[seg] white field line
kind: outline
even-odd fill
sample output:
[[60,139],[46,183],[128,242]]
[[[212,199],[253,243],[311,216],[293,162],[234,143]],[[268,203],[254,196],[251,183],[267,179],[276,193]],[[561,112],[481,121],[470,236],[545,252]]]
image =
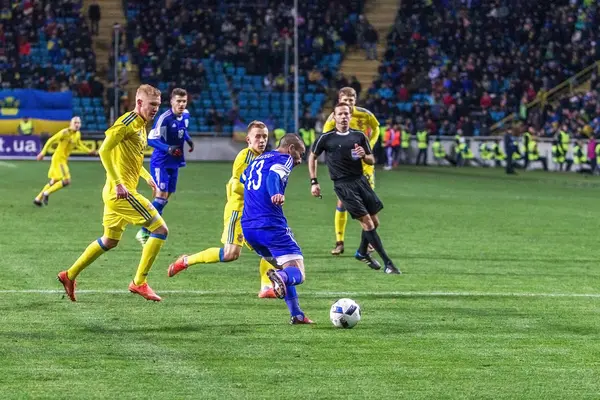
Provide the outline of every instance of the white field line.
[[0,167],[13,168],[17,168],[16,164],[4,161],[0,161]]
[[[396,291],[375,292],[373,291],[303,291],[300,296],[307,297],[319,297],[338,296],[357,297],[364,296],[387,297],[507,297],[522,298],[527,297],[536,298],[600,298],[600,293],[537,293],[515,292],[440,292],[433,291],[429,292],[411,291],[404,292]],[[158,294],[174,294],[207,296],[220,295],[250,295],[255,296],[258,291],[234,291],[212,290],[157,290]],[[23,294],[38,294],[42,295],[57,294],[62,294],[65,292],[60,289],[6,289],[0,291],[0,295]],[[107,290],[77,290],[76,294],[129,294],[130,292],[126,290],[109,289]]]

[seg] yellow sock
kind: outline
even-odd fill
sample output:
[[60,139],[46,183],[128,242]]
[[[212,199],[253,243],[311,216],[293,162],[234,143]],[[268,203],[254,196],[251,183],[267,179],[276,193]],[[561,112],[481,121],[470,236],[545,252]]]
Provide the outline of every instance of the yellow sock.
[[63,182],[64,181],[60,180],[56,182],[47,190],[47,194],[49,195],[63,188],[64,186]]
[[200,263],[215,263],[221,261],[223,249],[219,248],[210,248],[197,253],[196,253],[187,257],[187,265],[189,266],[194,265]]
[[68,270],[67,273],[68,278],[72,280],[76,278],[80,272],[84,270],[88,266],[92,263],[101,255],[108,250],[104,247],[100,238],[90,244],[82,254]]
[[142,255],[140,261],[134,280],[134,285],[140,285],[146,282],[148,274],[167,237],[163,235],[151,234],[150,237],[146,243],[143,248]]
[[52,185],[46,184],[40,193],[36,196],[36,200],[41,201],[42,198],[44,193],[48,190],[49,190],[51,186]]
[[261,289],[264,289],[266,287],[271,288],[272,284],[270,280],[267,276],[266,272],[273,267],[270,263],[263,258],[261,258],[259,266],[260,277],[261,283]]
[[346,227],[347,221],[347,211],[341,211],[336,208],[335,217],[334,222],[335,220],[336,242],[344,241]]

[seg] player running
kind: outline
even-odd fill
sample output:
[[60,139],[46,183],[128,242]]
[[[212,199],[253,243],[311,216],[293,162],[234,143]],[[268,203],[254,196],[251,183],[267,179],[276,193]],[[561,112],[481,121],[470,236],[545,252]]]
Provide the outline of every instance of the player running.
[[135,277],[129,286],[129,291],[140,295],[148,300],[161,301],[147,283],[147,276],[167,237],[168,229],[162,217],[147,199],[137,192],[138,181],[142,177],[155,192],[156,186],[150,174],[143,167],[144,153],[147,143],[146,123],[154,119],[161,103],[159,90],[149,85],[144,84],[137,89],[135,110],[122,115],[106,132],[106,137],[99,151],[100,157],[106,171],[107,180],[103,189],[104,213],[103,219],[104,233],[102,237],[92,242],[69,269],[58,274],[58,280],[63,284],[66,294],[72,301],[76,301],[75,290],[75,280],[79,273],[97,259],[102,254],[118,245],[127,224],[143,225],[151,232],[150,237],[144,247]]
[[[224,227],[221,240],[225,247],[221,248],[213,247],[192,255],[183,255],[170,265],[168,271],[168,276],[171,277],[192,265],[203,263],[229,262],[237,260],[241,253],[244,240],[240,219],[244,205],[244,187],[240,182],[240,176],[246,168],[255,158],[263,153],[268,141],[268,128],[262,121],[253,121],[248,125],[246,140],[249,146],[238,153],[233,164],[232,175],[226,186],[227,202],[224,209]],[[271,264],[265,260],[261,258],[260,265],[261,288],[258,295],[259,298],[275,298],[271,283],[266,274],[267,270],[271,268]]]
[[292,168],[301,162],[305,147],[300,137],[294,134],[287,134],[280,140],[278,149],[263,154],[255,159],[246,169],[242,175],[241,182],[244,186],[244,207],[241,222],[244,237],[249,246],[262,257],[277,265],[278,270],[270,268],[267,273],[277,297],[285,299],[291,315],[290,324],[313,324],[300,308],[295,286],[303,283],[305,276],[302,252],[289,227],[282,208],[285,201],[285,191]]
[[[161,216],[169,198],[175,192],[180,168],[186,165],[183,153],[184,141],[188,144],[190,153],[194,148],[194,144],[188,133],[189,120],[190,116],[186,108],[188,99],[186,90],[176,87],[171,93],[170,103],[171,108],[159,116],[148,136],[148,145],[154,148],[150,162],[150,172],[158,189],[152,204]],[[151,234],[146,227],[142,227],[135,236],[143,247]]]
[[91,151],[82,143],[80,130],[81,126],[81,121],[80,117],[76,116],[71,119],[69,127],[61,130],[47,140],[44,146],[40,152],[36,157],[38,161],[42,160],[52,145],[57,143],[58,145],[52,157],[51,164],[48,173],[49,182],[44,187],[36,197],[33,202],[36,206],[48,205],[49,195],[69,185],[71,181],[71,176],[67,162],[71,152],[76,149],[86,152],[93,156],[95,152]]
[[[380,136],[379,123],[376,117],[368,110],[364,108],[356,106],[357,93],[352,87],[344,87],[338,91],[338,102],[349,104],[352,108],[352,117],[349,128],[363,132],[369,139],[371,149],[375,146]],[[336,243],[335,247],[331,252],[332,255],[339,255],[344,253],[344,242],[347,219],[347,212],[342,203],[338,198],[334,221],[336,236]],[[371,188],[375,189],[375,166],[362,162],[363,172]],[[323,133],[334,130],[336,124],[333,111],[323,126]],[[368,251],[372,251],[370,244]]]
[[349,128],[353,109],[349,104],[339,103],[334,108],[335,129],[323,135],[316,141],[308,158],[308,163],[311,182],[311,194],[316,197],[320,196],[321,192],[317,177],[317,157],[325,152],[327,156],[326,160],[331,180],[333,181],[335,193],[353,218],[359,220],[363,229],[361,243],[355,255],[356,259],[365,263],[371,268],[377,270],[381,268],[378,262],[368,254],[367,249],[369,243],[373,246],[384,262],[385,266],[384,272],[388,274],[399,274],[400,272],[395,266],[384,249],[380,238],[376,230],[379,224],[378,214],[383,208],[383,204],[369,184],[363,170],[363,162],[373,166],[375,161],[370,145],[363,133]]

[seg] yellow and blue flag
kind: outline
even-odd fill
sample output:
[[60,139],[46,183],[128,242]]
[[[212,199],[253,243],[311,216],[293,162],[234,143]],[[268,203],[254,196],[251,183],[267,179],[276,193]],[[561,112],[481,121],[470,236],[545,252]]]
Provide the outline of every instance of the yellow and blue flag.
[[52,134],[68,126],[73,115],[72,100],[72,92],[48,92],[40,90],[28,89],[15,89],[11,90],[0,90],[0,135],[5,134],[17,134],[20,121],[24,118],[29,118],[33,123],[34,133],[37,135],[44,133]]

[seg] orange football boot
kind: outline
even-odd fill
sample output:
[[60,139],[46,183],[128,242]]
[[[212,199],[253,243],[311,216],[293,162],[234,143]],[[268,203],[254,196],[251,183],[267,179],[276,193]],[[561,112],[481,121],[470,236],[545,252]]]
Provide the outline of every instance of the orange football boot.
[[301,318],[294,316],[295,317],[291,317],[290,324],[294,325],[297,324],[315,324],[314,321],[310,320],[309,318],[305,316]]
[[67,271],[62,271],[58,274],[57,278],[63,285],[67,296],[68,296],[70,300],[74,302],[76,301],[75,292],[75,288],[76,284],[74,280],[69,279],[68,276]]
[[158,296],[150,287],[146,282],[140,285],[137,285],[132,281],[129,286],[129,291],[133,293],[138,294],[148,300],[157,301],[161,301],[161,297]]
[[277,298],[277,297],[273,289],[273,288],[262,289],[258,294],[258,297],[261,298]]
[[168,269],[168,277],[172,277],[178,273],[188,268],[188,266],[186,260],[187,255],[181,255],[175,262],[171,264],[170,265]]

